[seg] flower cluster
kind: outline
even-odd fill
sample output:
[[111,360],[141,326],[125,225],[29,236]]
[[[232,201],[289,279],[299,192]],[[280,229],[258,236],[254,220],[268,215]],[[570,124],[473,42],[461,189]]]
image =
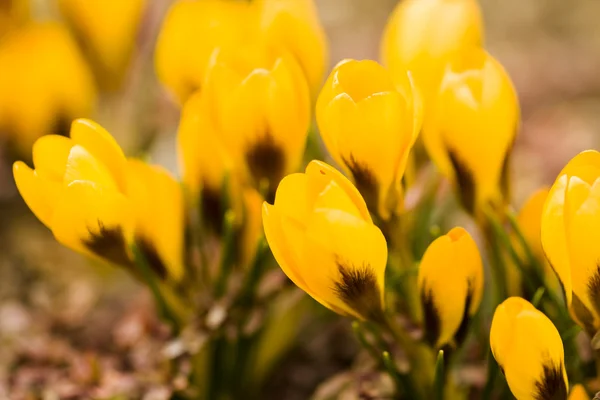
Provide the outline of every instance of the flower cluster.
[[[573,319],[585,331],[596,354],[600,348],[600,215],[600,152],[582,152],[565,167],[550,189],[542,188],[515,214],[510,205],[510,155],[521,120],[517,93],[503,65],[484,49],[482,16],[476,0],[404,0],[390,16],[381,42],[382,64],[372,60],[343,59],[325,79],[329,49],[313,0],[183,0],[173,3],[161,25],[154,52],[156,75],[182,112],[176,129],[180,180],[161,167],[125,155],[117,140],[96,122],[80,118],[92,112],[97,94],[122,87],[148,1],[59,1],[59,9],[86,51],[82,54],[66,27],[54,22],[11,28],[0,40],[0,131],[9,131],[21,155],[32,149],[33,169],[21,160],[12,167],[17,188],[29,208],[62,244],[89,257],[123,267],[151,289],[160,312],[180,338],[194,331],[207,348],[185,347],[194,360],[190,380],[196,379],[194,390],[181,394],[190,398],[201,391],[207,399],[254,397],[271,368],[292,344],[308,308],[295,303],[281,311],[283,300],[295,285],[327,309],[355,320],[352,331],[373,362],[368,368],[388,374],[394,385],[391,396],[408,399],[487,398],[504,394],[497,381],[500,371],[517,400],[585,399],[594,386],[580,373],[582,360],[575,345]],[[486,383],[461,378],[461,364],[482,365],[488,348]],[[445,178],[455,190],[454,212],[437,212]],[[471,220],[465,227],[455,226],[457,212]],[[14,26],[20,25],[20,9],[15,8]]]

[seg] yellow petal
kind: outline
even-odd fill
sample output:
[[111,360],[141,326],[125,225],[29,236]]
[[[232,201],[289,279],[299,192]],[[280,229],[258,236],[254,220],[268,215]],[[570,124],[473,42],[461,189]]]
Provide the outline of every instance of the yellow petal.
[[455,228],[447,234],[436,239],[428,248],[423,257],[419,268],[418,283],[425,315],[425,335],[432,344],[439,348],[449,343],[456,335],[457,341],[462,341],[466,333],[469,319],[477,310],[481,301],[483,286],[483,266],[477,246],[469,234],[462,228]]
[[52,228],[52,218],[56,204],[60,195],[61,185],[45,179],[41,177],[24,163],[19,161],[14,163],[13,168],[13,173],[16,185],[26,204],[40,221],[49,228]]
[[83,147],[101,163],[105,166],[120,189],[124,191],[125,185],[125,165],[126,161],[122,150],[114,138],[103,128],[98,124],[90,120],[84,119],[78,119],[73,122],[70,135],[72,140],[77,144]]
[[587,150],[580,153],[571,160],[566,165],[558,176],[566,175],[571,176],[577,176],[584,181],[591,185],[600,175],[600,152],[593,150]]
[[74,181],[63,192],[56,206],[51,225],[55,238],[64,245],[84,254],[97,256],[117,265],[128,266],[131,261],[129,250],[129,245],[133,239],[134,220],[131,205],[125,197],[118,192],[88,181]]
[[566,398],[568,390],[568,381],[565,370],[563,345],[559,334],[551,321],[528,302],[520,298],[513,297],[508,299],[496,309],[492,323],[490,337],[490,342],[493,354],[503,371],[513,395],[519,400],[533,400],[541,398]]
[[[318,177],[322,176],[337,183],[344,191],[352,201],[354,205],[360,213],[362,219],[367,222],[372,223],[371,217],[364,200],[360,193],[352,183],[336,169],[321,161],[313,160],[308,165],[306,169],[306,174],[310,177],[309,181],[313,182],[317,182],[319,181]],[[324,185],[320,184],[317,186],[310,189],[315,190],[319,192],[323,189]],[[317,192],[312,195],[316,196]]]
[[87,181],[96,183],[97,185],[105,187],[111,190],[118,190],[117,184],[110,173],[106,166],[97,159],[83,147],[79,145],[74,145],[71,150],[67,162],[64,178],[64,184],[67,185],[75,181]]
[[136,224],[136,240],[142,249],[149,253],[146,258],[155,263],[154,269],[163,273],[168,272],[169,276],[176,280],[181,279],[184,273],[183,258],[184,208],[183,194],[179,183],[163,168],[149,165],[139,160],[129,159],[127,164],[128,170],[128,187],[127,194],[135,212]]
[[573,387],[569,395],[568,400],[590,400],[590,398],[585,389],[583,385],[579,384],[578,384],[574,386]]
[[33,160],[36,172],[40,177],[58,182],[62,182],[66,171],[67,161],[74,142],[68,138],[56,135],[46,135],[37,140],[33,147]]
[[303,253],[303,262],[300,266],[302,275],[308,287],[327,302],[348,313],[363,319],[378,319],[383,308],[384,279],[387,256],[387,246],[384,236],[377,227],[343,211],[329,208],[318,208],[311,214],[306,231],[306,246]]
[[562,175],[551,188],[548,195],[542,212],[541,229],[541,238],[542,246],[551,266],[556,273],[563,286],[568,305],[572,303],[572,290],[571,267],[567,243],[564,206],[565,208],[565,199],[568,181],[568,175]]

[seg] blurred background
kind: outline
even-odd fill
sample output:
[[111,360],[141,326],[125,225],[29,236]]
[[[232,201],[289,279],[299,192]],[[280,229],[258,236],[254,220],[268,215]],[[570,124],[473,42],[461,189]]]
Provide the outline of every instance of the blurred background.
[[[64,32],[71,47],[31,58],[37,42],[30,37],[21,38],[20,49],[5,44],[26,18],[5,17],[19,0],[0,0],[0,399],[132,398],[161,399],[169,397],[169,388],[160,380],[162,358],[168,334],[155,318],[148,293],[121,271],[101,265],[92,265],[81,256],[60,246],[24,205],[14,186],[10,164],[17,159],[29,160],[32,137],[21,137],[1,119],[14,108],[27,122],[23,126],[28,135],[59,132],[73,117],[86,116],[96,120],[113,134],[129,156],[149,152],[151,160],[176,172],[175,136],[180,108],[160,84],[154,74],[153,51],[159,28],[172,0],[148,0],[131,32],[113,32],[111,26],[98,27],[115,40],[127,41],[122,35],[131,36],[131,58],[122,62],[122,76],[114,83],[95,61],[98,56],[78,34],[86,27],[66,23],[69,18],[55,0],[33,0],[29,7],[31,18],[38,21],[58,21],[68,27]],[[513,155],[514,205],[518,205],[540,185],[549,185],[566,162],[581,150],[600,147],[600,52],[600,2],[592,0],[564,1],[480,0],[486,25],[486,47],[507,69],[517,88],[522,107],[522,126]],[[331,65],[344,58],[378,59],[380,35],[396,0],[315,0],[329,40]],[[357,349],[344,326],[332,324],[327,331],[305,337],[272,381],[274,398],[301,399],[314,391],[317,384],[347,365]],[[81,110],[64,110],[61,118],[36,129],[35,121],[42,113],[39,103],[54,89],[39,85],[37,75],[54,63],[65,67],[63,90],[66,96],[83,96]]]

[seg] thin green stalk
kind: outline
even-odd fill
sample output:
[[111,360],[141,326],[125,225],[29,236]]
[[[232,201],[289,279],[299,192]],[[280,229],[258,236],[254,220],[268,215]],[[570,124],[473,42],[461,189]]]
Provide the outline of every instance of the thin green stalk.
[[436,362],[435,370],[434,385],[434,400],[444,400],[445,375],[445,363],[444,352],[443,350],[439,350]]
[[216,283],[215,284],[215,296],[220,298],[224,294],[227,282],[233,268],[233,264],[235,263],[236,253],[235,245],[236,240],[235,235],[235,215],[233,210],[228,210],[225,214],[223,224],[222,248],[221,255],[221,261]]
[[374,347],[366,338],[363,330],[361,325],[359,321],[352,321],[352,329],[354,334],[361,345],[364,349],[368,351],[372,358],[375,360],[381,361],[380,356],[379,350]]

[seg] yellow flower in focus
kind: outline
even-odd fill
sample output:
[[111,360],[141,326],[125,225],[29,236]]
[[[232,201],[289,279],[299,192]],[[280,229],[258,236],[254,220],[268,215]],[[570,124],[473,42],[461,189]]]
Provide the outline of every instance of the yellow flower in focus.
[[102,86],[110,88],[117,88],[120,84],[129,65],[137,40],[137,36],[147,0],[59,0],[59,5],[63,15],[72,27],[80,39],[83,48],[96,68]]
[[92,75],[76,44],[63,26],[53,23],[32,24],[10,33],[0,43],[0,131],[7,135],[6,139],[15,147],[18,153],[25,154],[29,152],[35,140],[45,134],[53,133],[67,135],[71,119],[91,115],[96,97]]
[[600,152],[590,150],[581,153],[572,159],[561,172],[551,188],[544,206],[541,225],[541,241],[546,255],[563,286],[567,300],[574,318],[592,337],[600,327],[600,312],[598,298],[600,294],[600,249],[598,245],[600,237]]
[[13,170],[18,190],[29,207],[39,220],[49,228],[60,243],[86,255],[100,258],[120,266],[131,267],[133,262],[129,245],[135,242],[146,257],[150,265],[160,277],[182,278],[183,270],[182,259],[183,199],[179,186],[175,180],[163,170],[133,160],[127,161],[121,149],[109,133],[92,121],[79,119],[73,122],[69,138],[56,135],[47,135],[37,140],[33,148],[34,171],[22,162],[15,162]]
[[305,74],[312,93],[317,93],[321,86],[328,60],[328,47],[324,31],[319,20],[314,0],[253,0],[253,5],[258,11],[260,30],[270,45],[288,50],[296,59]]
[[474,48],[458,57],[449,64],[441,84],[440,90],[428,113],[424,126],[423,137],[425,145],[430,155],[442,173],[451,179],[457,187],[463,204],[468,211],[472,212],[489,203],[500,205],[504,203],[508,195],[508,181],[510,152],[519,126],[520,113],[517,95],[509,77],[501,65],[484,50]]
[[298,169],[303,154],[310,121],[310,102],[308,86],[300,68],[291,55],[287,53],[273,53],[270,49],[257,45],[238,49],[217,49],[210,64],[203,95],[209,105],[209,114],[227,153],[233,158],[237,174],[256,188],[264,192],[271,199],[279,182],[284,176]]
[[368,320],[379,320],[383,316],[384,279],[387,256],[387,246],[383,234],[373,223],[365,203],[357,189],[340,173],[325,163],[312,160],[305,172],[288,175],[280,182],[273,205],[263,204],[263,223],[266,237],[275,258],[286,275],[299,287],[323,305],[340,314]]
[[405,0],[399,2],[387,23],[382,41],[381,54],[384,64],[388,66],[393,75],[404,75],[406,70],[411,71],[420,90],[426,100],[426,106],[436,91],[442,76],[446,64],[454,54],[464,48],[482,45],[483,39],[483,25],[481,13],[477,0]]
[[333,157],[350,175],[372,211],[385,220],[402,207],[402,192],[401,181],[411,149],[421,128],[422,112],[420,100],[414,89],[410,76],[405,72],[400,80],[394,81],[386,69],[373,61],[344,60],[336,66],[327,80],[318,98],[316,110],[316,115],[321,135],[327,148]]
[[155,51],[155,64],[157,75],[161,82],[171,90],[182,104],[195,91],[201,88],[210,57],[216,47],[237,47],[242,43],[250,42],[255,33],[251,28],[254,23],[254,17],[250,11],[250,2],[244,1],[216,0],[192,1],[177,1],[170,9],[162,25]]
[[8,32],[22,25],[29,18],[30,8],[29,0],[9,0],[0,2],[0,38]]
[[582,384],[576,384],[578,385],[573,386],[569,395],[568,400],[590,400],[590,398]]
[[433,346],[440,348],[452,343],[456,346],[460,345],[464,340],[468,331],[468,324],[472,316],[477,312],[483,294],[483,267],[480,254],[476,244],[468,232],[460,227],[456,227],[430,244],[423,257],[419,268],[418,283],[424,314],[424,330],[426,340]]
[[564,352],[561,338],[556,328],[548,318],[527,301],[518,297],[510,297],[497,307],[492,322],[490,336],[490,343],[493,355],[505,376],[509,387],[517,400],[556,399],[567,399],[568,383],[564,361]]

